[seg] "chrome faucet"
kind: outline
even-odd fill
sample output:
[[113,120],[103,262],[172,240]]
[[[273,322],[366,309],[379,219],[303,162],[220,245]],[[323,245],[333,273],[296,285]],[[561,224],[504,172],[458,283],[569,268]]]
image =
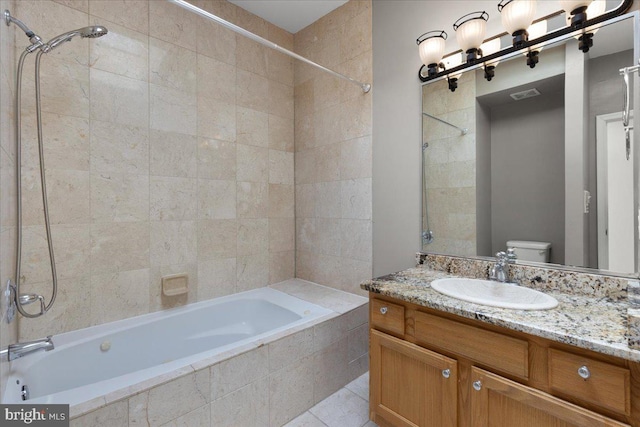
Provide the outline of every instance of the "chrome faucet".
[[52,336],[48,336],[42,339],[24,342],[25,343],[17,343],[9,345],[6,349],[0,351],[0,357],[7,356],[7,360],[11,361],[41,350],[49,351],[54,349],[54,344],[52,340]]
[[496,254],[497,260],[496,262],[490,271],[489,278],[490,280],[494,280],[500,282],[510,282],[510,276],[509,278],[510,270],[510,265],[515,263],[517,257],[513,249],[509,248],[507,252],[501,251]]

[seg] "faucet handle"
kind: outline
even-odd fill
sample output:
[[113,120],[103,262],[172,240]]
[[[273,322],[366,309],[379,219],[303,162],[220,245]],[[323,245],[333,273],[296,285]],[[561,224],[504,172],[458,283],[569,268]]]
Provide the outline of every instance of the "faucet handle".
[[507,257],[507,256],[506,252],[502,251],[500,251],[495,254],[495,255],[498,260],[501,261],[505,260]]
[[506,258],[509,263],[515,263],[516,259],[517,261],[517,256],[514,248],[508,248],[507,251]]

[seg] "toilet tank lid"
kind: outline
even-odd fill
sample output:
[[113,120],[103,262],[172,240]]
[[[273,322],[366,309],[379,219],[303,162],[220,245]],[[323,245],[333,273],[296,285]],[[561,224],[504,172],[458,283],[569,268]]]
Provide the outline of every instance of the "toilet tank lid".
[[547,250],[551,248],[551,243],[547,242],[529,241],[515,240],[507,241],[507,247],[510,248],[532,249],[539,250]]

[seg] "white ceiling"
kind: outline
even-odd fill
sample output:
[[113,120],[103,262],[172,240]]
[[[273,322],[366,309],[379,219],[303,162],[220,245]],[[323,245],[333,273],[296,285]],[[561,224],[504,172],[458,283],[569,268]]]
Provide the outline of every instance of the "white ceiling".
[[228,0],[232,3],[291,33],[295,33],[311,24],[323,16],[334,10],[347,2],[347,0]]

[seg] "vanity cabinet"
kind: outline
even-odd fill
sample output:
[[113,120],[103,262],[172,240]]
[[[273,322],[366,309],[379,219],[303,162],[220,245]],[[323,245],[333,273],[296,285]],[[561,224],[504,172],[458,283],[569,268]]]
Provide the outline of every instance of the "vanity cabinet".
[[386,334],[372,330],[371,337],[370,370],[379,374],[372,377],[372,388],[375,392],[376,410],[394,426],[413,427],[421,426],[436,427],[457,427],[457,364],[455,360]]
[[636,363],[461,317],[371,293],[370,314],[370,403],[371,419],[382,427],[414,427],[418,426],[461,427],[640,427],[640,371]]
[[629,426],[594,412],[569,403],[541,391],[520,384],[476,367],[471,367],[472,386],[474,390],[471,394],[470,403],[471,425],[475,427],[512,427],[522,425],[540,427],[620,427]]

